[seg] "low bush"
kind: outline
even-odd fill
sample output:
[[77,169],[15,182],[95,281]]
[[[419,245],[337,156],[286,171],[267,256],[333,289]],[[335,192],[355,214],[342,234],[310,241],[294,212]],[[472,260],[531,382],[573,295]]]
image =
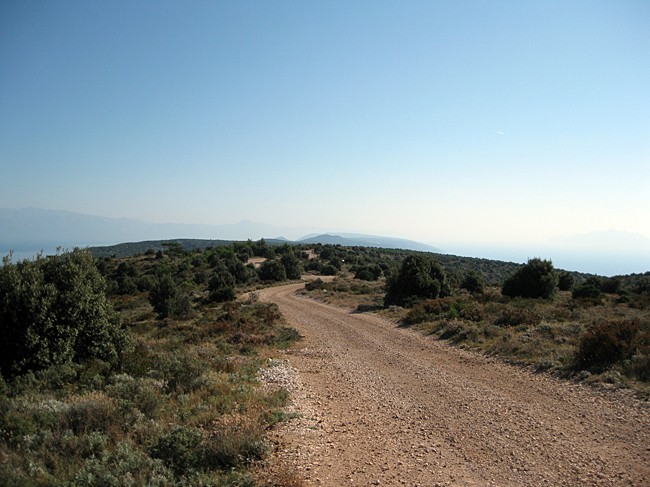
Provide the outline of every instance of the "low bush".
[[596,300],[600,298],[602,294],[600,288],[593,283],[587,282],[575,288],[572,293],[572,298],[577,299]]
[[118,444],[116,450],[107,452],[103,455],[93,456],[88,459],[74,477],[74,486],[85,487],[135,485],[154,485],[159,486],[174,485],[175,481],[173,473],[159,460],[152,458],[140,449],[128,442],[124,441]]
[[312,280],[305,284],[305,289],[308,291],[320,290],[325,288],[325,284],[323,280],[319,278],[318,279]]
[[178,476],[186,475],[208,466],[208,458],[206,458],[204,434],[198,428],[179,426],[160,437],[150,450],[151,457],[162,460],[165,466],[170,469]]
[[414,254],[406,257],[397,273],[390,276],[387,281],[384,305],[412,306],[418,300],[450,296],[451,289],[446,272],[439,262],[426,255]]
[[506,305],[503,309],[499,316],[495,319],[494,324],[503,327],[510,327],[524,324],[531,325],[538,325],[541,321],[541,316],[531,309],[526,307],[519,307]]
[[471,293],[474,293],[478,294],[483,293],[485,285],[484,279],[481,275],[474,271],[471,271],[466,274],[460,285],[461,289],[465,289]]
[[438,298],[419,302],[413,305],[404,319],[405,325],[412,325],[429,321],[442,317],[442,318],[453,319],[459,317],[462,308],[459,303],[451,298]]
[[355,279],[363,280],[368,281],[375,281],[380,278],[382,274],[382,270],[380,266],[376,264],[372,265],[358,266],[354,269],[354,275]]
[[582,335],[575,354],[576,365],[581,369],[585,369],[594,372],[600,372],[618,361],[631,358],[635,352],[639,337],[640,327],[639,322],[632,320],[607,320],[595,324]]
[[229,469],[246,465],[254,461],[262,459],[268,447],[264,440],[263,430],[258,424],[249,424],[245,422],[229,426],[223,426],[211,432],[205,446],[205,454],[209,459],[209,463],[214,467],[225,469]]
[[568,272],[564,271],[559,273],[558,278],[558,287],[560,291],[571,291],[573,288],[575,283],[575,279],[573,275]]
[[556,293],[558,282],[558,277],[550,260],[544,260],[537,258],[532,258],[526,264],[520,268],[509,278],[503,283],[502,293],[507,296],[514,297],[537,298],[549,299]]

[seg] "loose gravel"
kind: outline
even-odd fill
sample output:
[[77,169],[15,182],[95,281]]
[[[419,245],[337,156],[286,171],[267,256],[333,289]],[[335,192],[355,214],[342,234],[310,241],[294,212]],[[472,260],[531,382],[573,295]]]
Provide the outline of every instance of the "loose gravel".
[[353,313],[296,295],[300,283],[260,291],[260,299],[277,303],[286,320],[304,336],[297,346],[261,372],[260,380],[291,391],[293,418],[272,432],[276,447],[272,462],[297,472],[304,485],[333,486],[357,485],[460,486],[621,485],[650,486],[650,409],[647,402],[638,401],[630,394],[619,391],[605,392],[519,368],[433,340],[371,314]]

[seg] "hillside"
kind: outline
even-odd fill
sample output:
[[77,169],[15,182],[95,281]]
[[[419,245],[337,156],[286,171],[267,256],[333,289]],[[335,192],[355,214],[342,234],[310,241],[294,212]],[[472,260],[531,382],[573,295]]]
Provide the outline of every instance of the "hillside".
[[343,233],[341,234],[330,234],[310,235],[298,240],[297,243],[308,244],[318,243],[325,244],[346,246],[351,247],[355,246],[384,248],[391,249],[399,249],[440,253],[441,250],[430,245],[406,239],[370,235],[358,234],[349,234]]
[[[7,395],[2,416],[8,433],[0,441],[6,460],[0,463],[0,476],[14,486],[28,482],[37,466],[43,486],[63,480],[76,484],[92,476],[112,486],[114,475],[131,475],[139,486],[161,477],[169,484],[252,485],[259,459],[272,466],[274,426],[295,418],[317,437],[282,450],[316,453],[310,471],[338,486],[346,471],[320,468],[340,457],[363,466],[369,451],[382,460],[354,477],[359,484],[404,477],[418,461],[445,463],[454,477],[483,483],[521,467],[516,476],[519,485],[536,485],[545,477],[573,485],[577,475],[603,475],[608,481],[621,472],[639,485],[645,472],[637,446],[647,443],[646,416],[635,415],[631,394],[610,413],[606,402],[587,391],[577,396],[576,385],[497,364],[499,358],[584,383],[630,388],[648,398],[648,293],[614,289],[610,280],[597,297],[579,298],[564,290],[549,300],[504,296],[496,285],[471,293],[459,286],[468,270],[474,270],[489,282],[497,283],[519,266],[512,263],[392,249],[321,244],[271,245],[266,242],[181,241],[125,243],[123,249],[147,248],[144,255],[94,260],[83,251],[2,267],[5,340],[2,389]],[[433,254],[447,270],[451,295],[387,306],[387,283],[394,282],[408,256],[420,261]],[[303,375],[300,384],[320,389],[306,409],[287,410],[289,396],[300,391],[257,388],[257,377],[282,380],[280,365],[290,363]],[[25,324],[46,350],[58,350],[64,335],[70,353],[49,356],[20,345]],[[92,310],[105,310],[106,324],[89,321],[82,336],[70,332],[68,316],[102,317]],[[569,458],[572,466],[557,471],[545,469],[544,458]],[[299,346],[280,360],[269,360],[275,350],[301,338]],[[35,313],[13,313],[48,292]],[[48,316],[57,332],[40,335],[42,316]],[[623,345],[620,349],[605,346],[606,354],[592,355],[599,343]],[[429,418],[442,418],[445,428],[428,430]],[[495,423],[507,428],[509,436],[492,434]],[[264,485],[302,485],[278,482],[281,472]],[[30,363],[13,352],[28,349]],[[88,294],[91,283],[96,300],[77,299]],[[347,386],[337,392],[331,388],[343,378]],[[595,452],[606,451],[607,461],[596,461]],[[430,444],[426,431],[443,434]],[[403,464],[382,469],[391,457]],[[265,262],[257,268],[249,263],[255,256]],[[505,448],[508,462],[495,462]],[[536,450],[540,438],[550,451]],[[461,352],[450,350],[447,344],[466,348]],[[430,391],[439,391],[440,397],[432,402]],[[162,252],[147,252],[156,243]],[[268,287],[289,280],[286,287]],[[626,438],[624,450],[617,438]],[[423,486],[432,480],[423,474]]]

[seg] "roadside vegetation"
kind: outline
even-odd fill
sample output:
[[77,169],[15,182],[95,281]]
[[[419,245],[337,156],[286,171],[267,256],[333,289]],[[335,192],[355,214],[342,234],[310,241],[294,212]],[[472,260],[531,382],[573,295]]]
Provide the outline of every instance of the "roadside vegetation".
[[[269,448],[264,432],[285,417],[282,409],[289,395],[283,390],[269,390],[258,385],[257,372],[277,348],[284,348],[299,338],[295,330],[286,326],[276,306],[256,301],[254,292],[247,301],[235,301],[236,294],[300,274],[302,263],[290,247],[270,247],[262,240],[190,252],[175,244],[134,257],[93,259],[88,252],[79,250],[51,257],[13,263],[7,257],[0,271],[0,329],[3,339],[0,352],[0,478],[5,486],[69,485],[90,486],[155,485],[253,486],[256,478],[249,468],[263,460]],[[278,263],[283,269],[265,273],[247,261],[256,256]]]
[[[325,245],[293,246],[260,240],[205,247],[194,241],[170,241],[131,256],[127,243],[119,256],[93,257],[88,251],[76,250],[56,256],[14,263],[7,257],[0,272],[0,478],[5,486],[70,485],[92,486],[155,485],[253,486],[269,449],[265,432],[287,416],[283,411],[289,393],[260,387],[257,372],[277,350],[298,340],[298,332],[285,324],[276,306],[256,301],[256,289],[301,277],[302,273],[335,276],[332,282],[316,279],[306,284],[304,294],[358,312],[373,312],[437,338],[543,371],[591,383],[630,387],[646,398],[650,395],[650,274],[606,278],[556,270],[550,261],[534,258],[525,265],[485,260],[382,249]],[[284,479],[271,479],[274,485],[296,485],[289,472]],[[250,297],[243,301],[235,298],[247,291]]]
[[593,384],[631,388],[644,398],[650,397],[650,274],[608,278],[556,270],[551,261],[534,258],[524,265],[512,266],[507,273],[504,265],[476,260],[474,267],[466,260],[460,270],[449,265],[449,261],[430,254],[380,252],[371,257],[365,253],[363,266],[381,266],[384,276],[378,280],[363,280],[358,271],[359,265],[353,263],[332,282],[315,281],[307,285],[304,293],[314,298],[358,312],[377,312],[404,327],[410,327],[454,345],[472,349],[541,371]]

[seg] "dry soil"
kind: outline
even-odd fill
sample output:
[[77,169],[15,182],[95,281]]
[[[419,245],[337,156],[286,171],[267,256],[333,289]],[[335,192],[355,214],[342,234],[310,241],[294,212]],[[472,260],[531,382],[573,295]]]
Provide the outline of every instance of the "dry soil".
[[617,485],[650,485],[650,407],[625,392],[600,390],[538,374],[441,343],[371,314],[356,314],[294,294],[303,284],[293,284],[260,291],[260,299],[277,303],[289,324],[297,328],[304,338],[280,360],[272,361],[267,376],[292,392],[293,407],[300,416],[281,425],[274,433],[276,464],[291,465],[307,485],[339,486],[354,485],[464,486]]

